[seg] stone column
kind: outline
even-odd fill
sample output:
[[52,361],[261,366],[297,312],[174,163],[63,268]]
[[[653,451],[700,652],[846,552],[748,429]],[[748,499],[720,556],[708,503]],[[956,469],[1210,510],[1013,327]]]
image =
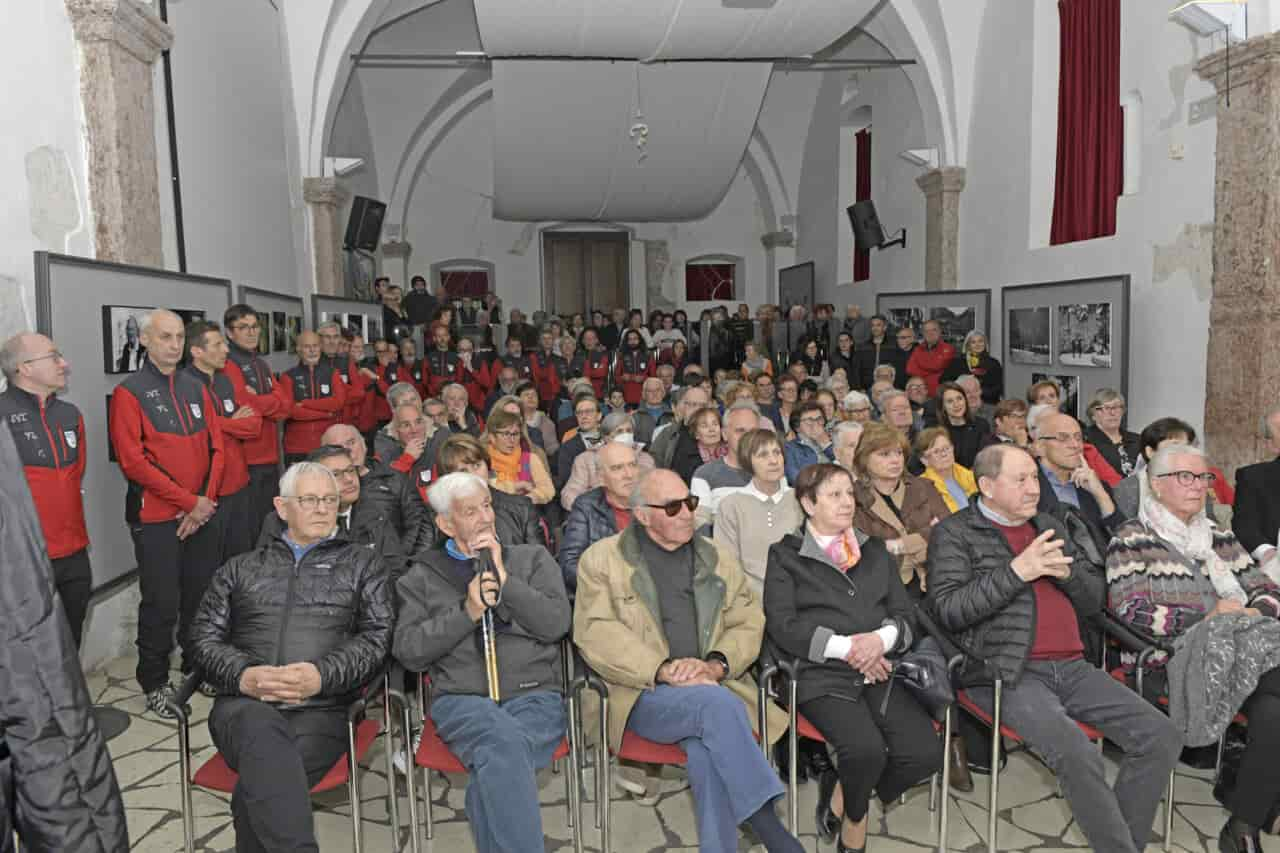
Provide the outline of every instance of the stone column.
[[926,196],[926,257],[925,290],[951,290],[957,288],[958,276],[959,201],[965,185],[966,169],[959,167],[940,167],[918,177],[916,182]]
[[[381,251],[384,264],[383,274],[390,275],[393,282],[402,285],[406,294],[410,291],[409,281],[410,277],[409,268],[409,261],[412,251],[412,244],[402,241],[389,241],[382,244]],[[399,262],[397,268],[394,272],[386,268],[394,261]],[[428,288],[434,292],[435,283],[428,280]]]
[[80,49],[81,96],[85,119],[90,205],[93,215],[96,256],[100,259],[157,267],[164,266],[156,149],[156,116],[151,65],[173,42],[173,32],[149,7],[135,0],[64,0]]
[[347,197],[346,191],[340,187],[336,177],[304,177],[304,200],[309,206],[315,267],[315,292],[323,295],[338,296],[346,295],[340,224],[340,210]]
[[[1280,233],[1280,200],[1276,177],[1280,172],[1280,32],[1250,39],[1230,48],[1229,68],[1225,49],[1208,56],[1196,63],[1196,74],[1215,85],[1218,91],[1213,268],[1204,419],[1207,451],[1214,462],[1233,478],[1236,467],[1263,459],[1266,452],[1258,430],[1258,419],[1280,399],[1280,366],[1274,342],[1280,339]],[[1230,106],[1225,105],[1229,75]]]

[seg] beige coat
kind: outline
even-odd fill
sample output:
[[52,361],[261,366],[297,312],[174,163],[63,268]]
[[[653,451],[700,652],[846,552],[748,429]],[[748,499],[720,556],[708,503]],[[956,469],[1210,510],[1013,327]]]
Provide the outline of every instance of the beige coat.
[[[608,684],[610,701],[609,744],[618,750],[631,710],[643,690],[654,689],[657,669],[669,658],[669,647],[661,626],[658,596],[653,577],[643,565],[635,522],[622,533],[599,541],[585,551],[579,561],[573,637],[586,663]],[[701,655],[717,650],[729,661],[729,674],[723,684],[743,701],[754,730],[758,728],[757,685],[747,672],[759,655],[764,632],[764,615],[760,598],[753,591],[732,552],[706,538],[694,536],[695,575],[693,584]],[[770,702],[768,721],[770,742],[778,740],[788,726],[785,711]]]

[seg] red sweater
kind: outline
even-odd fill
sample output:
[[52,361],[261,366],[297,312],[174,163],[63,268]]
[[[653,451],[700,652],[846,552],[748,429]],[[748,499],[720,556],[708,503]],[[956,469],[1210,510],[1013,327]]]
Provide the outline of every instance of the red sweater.
[[945,341],[941,341],[931,349],[922,343],[913,348],[905,369],[909,376],[918,376],[926,381],[930,396],[936,395],[939,382],[943,373],[955,356],[955,348]]
[[[1031,583],[1036,605],[1035,635],[1029,656],[1029,660],[1073,660],[1082,657],[1083,649],[1076,613],[1070,599],[1050,578],[1041,577]],[[1015,555],[1021,554],[1036,538],[1038,532],[1029,522],[1015,527],[1007,527],[993,521],[993,525],[1002,533]]]

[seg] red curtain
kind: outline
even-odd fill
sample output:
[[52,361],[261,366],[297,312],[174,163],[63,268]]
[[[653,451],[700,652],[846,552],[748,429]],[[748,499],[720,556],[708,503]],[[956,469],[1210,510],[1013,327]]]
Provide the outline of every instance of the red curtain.
[[1123,110],[1119,102],[1120,34],[1120,0],[1059,0],[1060,24],[1060,74],[1055,191],[1050,243],[1054,245],[1116,234],[1116,201],[1122,191],[1123,137]]
[[687,301],[702,301],[731,300],[735,299],[734,290],[736,265],[732,263],[695,263],[685,265],[685,288]]
[[[855,201],[863,201],[871,198],[871,132],[869,127],[855,134]],[[870,249],[859,251],[855,248],[853,262],[853,282],[867,281],[870,277]]]
[[441,284],[446,294],[451,298],[481,298],[486,295],[489,290],[488,272],[484,270],[441,270],[440,274]]

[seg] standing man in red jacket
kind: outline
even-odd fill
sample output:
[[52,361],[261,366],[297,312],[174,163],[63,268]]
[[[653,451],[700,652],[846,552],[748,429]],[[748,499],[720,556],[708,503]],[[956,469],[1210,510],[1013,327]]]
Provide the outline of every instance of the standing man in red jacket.
[[258,354],[259,337],[265,331],[260,327],[255,310],[247,304],[236,304],[226,310],[223,320],[229,343],[228,359],[224,369],[236,387],[242,386],[246,402],[261,419],[258,434],[242,442],[248,468],[251,510],[254,519],[250,540],[256,542],[262,520],[273,508],[273,500],[278,491],[280,453],[278,424],[288,415],[288,403],[276,391],[278,386],[271,367]]
[[459,354],[452,349],[450,331],[444,323],[437,323],[430,328],[431,339],[434,345],[429,348],[424,358],[427,374],[425,385],[426,397],[439,397],[443,388],[449,384],[463,381],[463,365]]
[[42,528],[52,566],[54,582],[70,627],[75,646],[79,647],[92,584],[81,484],[85,466],[84,420],[76,406],[55,396],[66,387],[69,365],[50,339],[40,334],[19,333],[0,346],[0,367],[9,385],[0,396],[0,419],[7,423],[17,449]]
[[955,350],[953,346],[942,339],[941,325],[936,320],[928,320],[923,325],[923,342],[914,348],[907,363],[907,373],[911,376],[918,376],[926,381],[931,397],[936,395],[939,382],[943,373],[955,356]]
[[183,653],[183,671],[192,667],[189,643],[190,623],[211,578],[220,565],[222,538],[216,503],[224,462],[223,439],[218,418],[210,413],[216,404],[202,383],[177,368],[184,351],[185,331],[181,317],[159,308],[143,318],[140,341],[148,348],[145,365],[121,382],[110,397],[109,432],[117,460],[129,484],[125,509],[137,556],[141,599],[139,607],[137,679],[146,695],[148,709],[162,717],[173,717],[167,705],[177,695],[168,678],[175,623]]
[[290,406],[284,432],[285,463],[290,465],[304,460],[307,454],[319,447],[321,434],[331,425],[339,423],[346,399],[346,386],[333,366],[322,358],[320,338],[315,332],[307,331],[298,336],[297,343],[299,363],[280,376],[280,392]]
[[183,370],[203,384],[213,398],[215,410],[222,433],[225,454],[222,482],[218,495],[224,535],[221,562],[252,549],[260,519],[253,519],[254,503],[244,442],[255,439],[261,431],[262,419],[248,403],[247,390],[238,375],[234,377],[225,370],[228,359],[228,346],[217,323],[201,320],[190,323],[186,331],[186,341],[189,363]]

